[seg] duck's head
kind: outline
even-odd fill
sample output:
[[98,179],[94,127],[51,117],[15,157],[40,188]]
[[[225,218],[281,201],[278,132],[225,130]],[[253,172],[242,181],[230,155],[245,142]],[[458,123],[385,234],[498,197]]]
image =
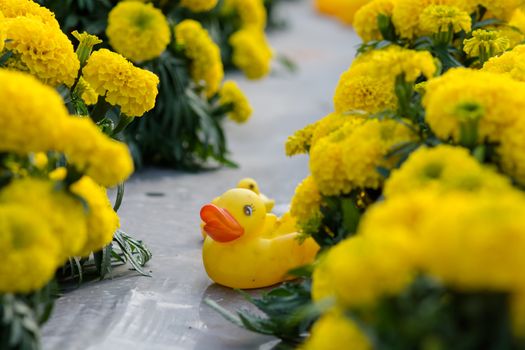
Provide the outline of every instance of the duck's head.
[[259,187],[257,183],[254,179],[250,178],[243,178],[238,182],[237,187],[247,189],[252,191],[259,195],[260,193]]
[[205,205],[201,208],[200,215],[204,225],[203,230],[214,240],[218,242],[229,242],[237,239],[244,235],[251,236],[258,232],[263,226],[266,215],[266,209],[264,204],[257,194],[252,191],[246,189],[236,188],[226,192],[211,203]]

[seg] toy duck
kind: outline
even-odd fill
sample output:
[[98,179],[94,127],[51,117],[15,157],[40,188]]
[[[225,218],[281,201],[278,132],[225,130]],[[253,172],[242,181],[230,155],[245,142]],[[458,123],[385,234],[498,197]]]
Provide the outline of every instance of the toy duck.
[[246,289],[266,287],[292,278],[286,273],[292,269],[313,262],[319,247],[312,238],[307,238],[300,244],[293,220],[290,216],[279,219],[273,214],[268,214],[263,200],[254,192],[246,189],[236,188],[226,192],[211,203],[204,205],[199,213],[204,224],[203,229],[207,234],[204,242],[202,251],[204,266],[209,277],[217,283],[228,287]]
[[259,187],[257,183],[254,179],[250,178],[245,178],[241,180],[237,183],[237,188],[242,188],[250,190],[260,196],[264,203],[266,207],[266,210],[268,213],[271,212],[275,204],[275,200],[269,198],[260,192]]

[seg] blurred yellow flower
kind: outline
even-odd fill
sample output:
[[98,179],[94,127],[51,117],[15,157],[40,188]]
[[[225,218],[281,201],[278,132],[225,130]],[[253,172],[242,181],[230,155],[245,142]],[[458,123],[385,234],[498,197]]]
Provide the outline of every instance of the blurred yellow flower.
[[382,40],[383,38],[378,25],[378,16],[382,15],[388,17],[392,16],[394,5],[394,0],[374,0],[363,6],[356,12],[354,17],[353,26],[356,32],[365,43],[372,40]]
[[232,120],[238,123],[244,123],[250,118],[253,111],[251,106],[247,98],[235,81],[229,80],[224,83],[219,93],[220,97],[220,101],[222,105],[227,105],[231,104],[232,110],[228,113],[228,117]]
[[51,257],[58,260],[60,264],[64,263],[68,257],[75,256],[79,254],[87,239],[85,212],[81,201],[76,198],[72,195],[62,190],[56,190],[54,182],[47,180],[28,178],[13,181],[0,191],[0,205],[13,204],[22,206],[29,211],[37,215],[41,215],[50,228],[52,233],[60,243],[56,257],[50,252]]
[[0,293],[28,293],[40,289],[53,278],[55,272],[61,262],[58,260],[60,245],[45,217],[31,208],[16,204],[9,204],[1,203],[0,208],[0,253],[4,262],[0,265]]
[[205,85],[206,96],[211,97],[217,93],[224,76],[222,61],[219,47],[215,44],[207,31],[197,21],[186,19],[175,26],[175,34],[176,44],[183,49],[186,56],[190,59],[191,63],[190,72],[194,81],[199,84],[203,82]]
[[125,57],[135,62],[140,62],[150,60],[159,56],[166,48],[170,41],[171,37],[169,25],[166,18],[160,10],[155,8],[151,3],[143,3],[135,1],[129,1],[125,2],[119,2],[110,12],[108,18],[108,25],[106,29],[106,33],[110,44],[116,51]]
[[114,186],[124,181],[130,176],[133,171],[133,162],[128,148],[125,144],[110,138],[101,132],[95,124],[88,118],[72,118],[64,125],[64,132],[61,140],[62,144],[59,150],[64,152],[69,163],[75,165],[77,169],[94,179],[98,184],[108,187]]
[[352,320],[346,317],[342,311],[338,310],[331,310],[323,315],[313,326],[311,330],[311,335],[305,343],[298,347],[299,350],[339,350],[343,347],[347,346],[353,350],[372,350],[372,346],[371,342],[367,337]]
[[450,30],[453,34],[461,31],[470,32],[471,28],[471,18],[468,12],[461,10],[457,7],[453,6],[439,5],[430,5],[424,9],[420,16],[420,28],[423,33],[431,34],[444,33]]
[[296,187],[294,196],[291,201],[290,214],[296,219],[299,227],[307,225],[309,221],[313,220],[320,219],[322,215],[320,210],[322,199],[316,184],[312,176],[308,176]]
[[233,49],[232,60],[233,64],[241,70],[250,79],[259,79],[267,75],[270,70],[271,60],[273,56],[272,48],[269,45],[263,31],[253,28],[248,28],[244,29],[241,29],[230,36],[229,41]]
[[227,12],[234,11],[240,16],[241,27],[253,27],[260,30],[264,30],[266,26],[266,10],[263,0],[225,0],[223,7],[223,11]]
[[443,76],[430,80],[426,87],[426,93],[423,99],[423,104],[426,110],[426,120],[437,136],[444,140],[451,138],[457,142],[461,142],[461,127],[474,121],[477,137],[476,142],[487,140],[497,142],[501,140],[503,131],[513,125],[515,121],[521,118],[522,112],[525,108],[525,101],[520,96],[525,93],[525,84],[513,80],[505,75],[463,68],[456,68],[448,71]]
[[87,256],[91,253],[99,250],[112,242],[113,235],[119,226],[119,219],[116,213],[113,209],[107,196],[106,189],[97,184],[90,178],[85,176],[71,186],[71,191],[85,200],[88,206],[87,213],[87,238],[86,242],[78,255],[83,256]]
[[14,152],[20,154],[25,154],[31,152],[42,152],[57,149],[60,139],[62,125],[68,117],[68,113],[61,97],[53,88],[45,85],[29,74],[4,69],[0,69],[0,100],[11,102],[3,104],[0,110],[0,152]]

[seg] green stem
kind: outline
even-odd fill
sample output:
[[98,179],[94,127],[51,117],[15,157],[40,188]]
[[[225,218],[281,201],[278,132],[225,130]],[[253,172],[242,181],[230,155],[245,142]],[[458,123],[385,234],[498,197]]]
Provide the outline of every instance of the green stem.
[[134,119],[133,117],[129,117],[124,115],[121,115],[119,122],[115,128],[113,129],[112,134],[114,136],[116,135],[125,129]]
[[113,208],[116,213],[120,207],[121,206],[124,195],[125,189],[125,184],[123,183],[119,183],[117,189],[117,195],[114,206]]

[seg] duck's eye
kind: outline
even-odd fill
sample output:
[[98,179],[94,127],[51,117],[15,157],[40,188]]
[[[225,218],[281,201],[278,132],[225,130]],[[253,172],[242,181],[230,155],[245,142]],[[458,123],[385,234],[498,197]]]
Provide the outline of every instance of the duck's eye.
[[244,214],[247,216],[251,216],[253,212],[253,210],[252,206],[248,205],[245,205],[243,209]]

